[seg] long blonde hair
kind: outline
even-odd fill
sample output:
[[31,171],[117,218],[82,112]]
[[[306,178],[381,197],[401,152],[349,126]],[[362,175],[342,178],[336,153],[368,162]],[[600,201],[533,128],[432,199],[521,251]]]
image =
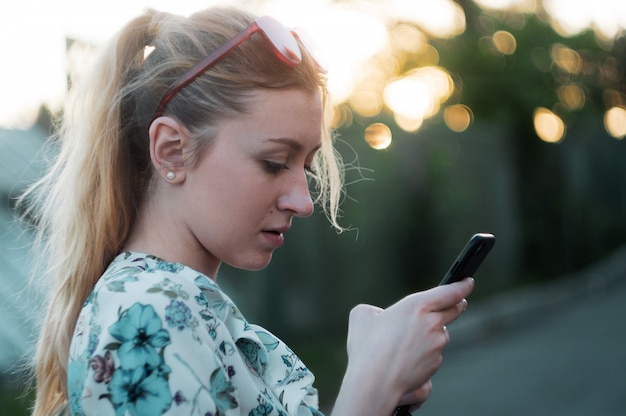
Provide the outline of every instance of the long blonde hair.
[[[123,247],[137,214],[138,207],[150,188],[153,172],[150,162],[147,133],[152,114],[161,95],[178,77],[202,58],[251,23],[255,17],[241,10],[220,7],[210,9],[185,17],[149,10],[125,26],[98,55],[90,72],[83,74],[71,88],[54,143],[58,148],[58,154],[47,174],[23,195],[20,201],[36,226],[37,259],[42,259],[36,273],[47,285],[50,294],[46,318],[41,329],[34,359],[37,392],[33,414],[37,416],[64,413],[67,403],[66,380],[69,348],[77,318],[83,303],[106,267]],[[202,151],[210,140],[210,126],[222,117],[245,113],[247,93],[256,88],[296,88],[321,91],[326,110],[330,109],[325,78],[306,53],[301,64],[295,67],[280,64],[259,36],[254,36],[208,72],[178,93],[168,105],[166,113],[180,120],[197,140],[197,152]],[[341,161],[333,146],[330,128],[325,124],[322,148],[314,162],[317,199],[333,225],[341,231],[337,221],[343,178]],[[154,51],[144,58],[145,47],[152,47]]]

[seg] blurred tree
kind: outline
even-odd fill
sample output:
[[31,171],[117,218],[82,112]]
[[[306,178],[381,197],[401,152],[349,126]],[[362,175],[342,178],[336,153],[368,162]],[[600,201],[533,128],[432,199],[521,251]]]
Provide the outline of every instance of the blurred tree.
[[[506,256],[512,259],[518,258],[520,269],[507,269],[517,276],[513,279],[504,279],[506,286],[522,278],[545,279],[573,271],[602,256],[624,242],[626,227],[621,219],[624,214],[624,170],[617,154],[624,154],[624,143],[610,138],[602,123],[605,112],[613,107],[626,107],[624,75],[626,38],[606,39],[591,30],[567,38],[558,34],[549,23],[548,15],[540,7],[535,13],[485,10],[472,1],[460,1],[466,20],[465,30],[461,36],[439,39],[430,35],[426,52],[420,53],[392,46],[372,59],[371,65],[381,67],[370,72],[374,78],[386,73],[388,78],[382,81],[370,79],[368,84],[381,86],[379,92],[397,77],[409,77],[416,69],[437,65],[449,73],[454,83],[454,91],[444,104],[447,108],[461,103],[469,109],[474,125],[459,134],[459,140],[470,137],[477,146],[476,135],[495,133],[486,125],[499,126],[489,144],[482,148],[483,154],[474,154],[475,162],[493,165],[494,159],[505,160],[504,165],[494,167],[491,175],[502,175],[502,169],[509,171],[506,185],[512,196],[503,204],[517,211],[508,217],[518,225],[501,226],[497,228],[519,231],[519,235],[503,235],[504,239],[513,238],[518,241],[507,248],[520,254]],[[485,195],[475,196],[474,201],[462,199],[462,193],[470,188],[476,164],[468,171],[460,172],[452,162],[459,163],[454,152],[472,153],[468,145],[443,140],[449,135],[440,112],[408,136],[414,140],[439,139],[428,146],[428,158],[420,158],[419,162],[427,165],[416,169],[413,173],[427,176],[430,190],[419,199],[410,190],[400,193],[386,187],[387,194],[396,196],[395,204],[411,201],[417,219],[402,222],[409,235],[418,232],[431,243],[430,250],[452,249],[432,236],[446,224],[482,201],[485,209],[496,215],[490,204],[502,209],[502,204],[485,200]],[[359,131],[371,122],[395,116],[394,111],[386,106],[379,115],[360,115],[358,107],[351,106],[352,114],[340,129],[345,136],[358,141]],[[559,145],[546,144],[537,121],[537,111],[542,108],[563,126],[555,140]],[[438,215],[424,210],[441,209],[436,189],[454,189],[458,197],[457,214]],[[378,161],[387,155],[373,158],[373,164],[365,164],[377,171],[377,180],[383,175],[394,175]],[[406,133],[396,134],[389,152],[400,151],[416,154],[398,143]],[[411,22],[397,20],[389,24],[391,34],[400,26],[413,25],[417,31],[424,28]],[[414,239],[402,259],[409,265],[416,243]],[[426,258],[437,264],[438,254],[427,253]],[[389,72],[390,55],[396,64],[394,72]],[[400,231],[393,235],[396,243],[402,240]],[[589,197],[591,193],[605,195],[602,199]],[[466,181],[458,182],[456,175],[464,175]],[[402,250],[396,245],[390,245],[392,251]],[[405,185],[406,181],[396,182],[396,187]],[[431,231],[424,233],[427,222]],[[595,170],[587,168],[593,163]]]

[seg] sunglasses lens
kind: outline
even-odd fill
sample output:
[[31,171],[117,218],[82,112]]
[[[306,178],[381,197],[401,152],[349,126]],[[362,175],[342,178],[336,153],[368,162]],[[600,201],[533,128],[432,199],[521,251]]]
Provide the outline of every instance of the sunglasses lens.
[[314,60],[317,64],[319,68],[323,73],[327,72],[327,63],[325,59],[321,49],[311,36],[305,30],[300,27],[296,27],[292,33],[296,36],[298,40],[308,53]]
[[291,65],[297,65],[302,61],[302,57],[299,45],[289,29],[276,20],[267,16],[261,16],[256,22],[261,29],[261,31],[267,39],[268,39],[283,61]]

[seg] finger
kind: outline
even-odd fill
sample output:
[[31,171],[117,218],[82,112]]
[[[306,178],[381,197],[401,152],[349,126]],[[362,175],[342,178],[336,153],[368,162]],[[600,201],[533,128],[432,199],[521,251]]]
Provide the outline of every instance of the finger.
[[439,311],[441,317],[441,321],[443,325],[449,324],[457,319],[467,308],[468,303],[466,299],[463,299],[462,301],[455,305],[445,310]]
[[409,296],[417,298],[427,306],[430,311],[439,311],[446,310],[460,303],[464,299],[470,295],[474,286],[474,278],[466,278],[464,280],[450,284],[435,287],[425,291],[416,293]]
[[411,406],[423,404],[429,397],[432,391],[432,382],[430,379],[419,388],[419,389],[406,393],[400,398],[399,405],[411,405]]

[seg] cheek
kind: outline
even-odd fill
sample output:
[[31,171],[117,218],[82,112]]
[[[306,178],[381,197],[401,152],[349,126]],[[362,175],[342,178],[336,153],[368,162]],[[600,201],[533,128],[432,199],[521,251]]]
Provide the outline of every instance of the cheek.
[[220,189],[216,190],[215,194],[220,196],[210,203],[218,203],[222,214],[231,218],[239,224],[256,224],[264,219],[272,210],[275,205],[276,198],[274,189],[263,180],[258,178],[259,172],[256,177],[252,176],[245,177],[241,176],[237,177],[233,177],[231,181],[226,181],[220,185]]

